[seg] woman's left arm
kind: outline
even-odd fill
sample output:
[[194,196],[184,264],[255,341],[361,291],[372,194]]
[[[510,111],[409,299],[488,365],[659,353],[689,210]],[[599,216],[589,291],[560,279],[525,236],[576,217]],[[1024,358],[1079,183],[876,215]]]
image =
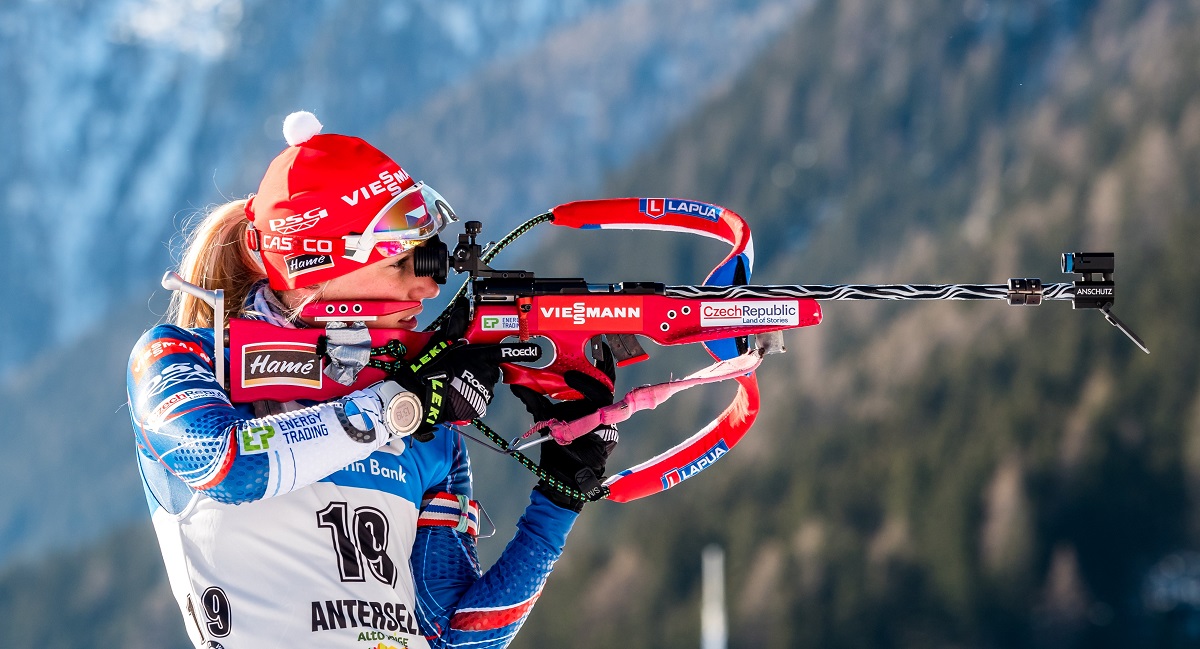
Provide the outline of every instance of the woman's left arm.
[[416,586],[418,618],[422,630],[434,648],[463,647],[486,649],[507,647],[529,614],[565,544],[566,538],[578,514],[554,504],[538,491],[533,491],[529,505],[517,525],[517,532],[497,561],[483,574],[480,570],[474,537],[446,526],[419,526],[411,560]]
[[[417,595],[418,621],[433,647],[505,647],[511,642],[539,597],[548,576],[565,545],[566,537],[586,501],[565,495],[559,488],[570,487],[578,496],[601,486],[607,460],[618,440],[616,427],[603,426],[567,445],[543,444],[539,465],[544,477],[531,495],[531,501],[517,525],[517,533],[493,566],[481,575],[473,537],[446,526],[453,519],[454,507],[446,507],[452,515],[441,514],[442,520],[431,521],[430,507],[421,512],[412,559]],[[582,393],[583,399],[552,404],[545,396],[515,385],[512,392],[522,400],[537,422],[551,419],[574,420],[613,402],[612,389],[580,372],[568,372],[563,376],[568,385]],[[465,476],[466,500],[469,496],[469,464],[467,470],[450,473]],[[442,502],[454,502],[453,495]]]

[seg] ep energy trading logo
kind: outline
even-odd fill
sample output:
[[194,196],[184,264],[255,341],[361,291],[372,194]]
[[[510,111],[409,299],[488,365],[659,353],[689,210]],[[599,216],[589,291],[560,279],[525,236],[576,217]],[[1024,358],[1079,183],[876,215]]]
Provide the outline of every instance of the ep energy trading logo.
[[486,315],[481,317],[481,329],[484,331],[518,331],[520,327],[519,317],[515,315],[489,316]]
[[799,310],[797,301],[764,301],[740,301],[702,302],[700,312],[702,327],[742,326],[799,326]]

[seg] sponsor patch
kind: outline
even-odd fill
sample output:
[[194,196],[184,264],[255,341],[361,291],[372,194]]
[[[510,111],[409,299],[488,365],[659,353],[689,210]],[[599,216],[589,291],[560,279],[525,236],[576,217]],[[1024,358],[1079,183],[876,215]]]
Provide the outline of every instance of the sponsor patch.
[[372,432],[374,429],[374,424],[369,415],[361,410],[353,400],[349,400],[344,403],[343,408],[344,415],[353,427],[357,430],[365,432]]
[[[417,625],[415,614],[402,603],[338,599],[311,602],[311,632],[345,629],[360,629],[358,637],[359,641],[377,642],[384,640],[397,643],[402,647],[408,647],[408,640],[398,634],[403,633],[416,636],[421,633]],[[366,649],[379,649],[377,645]]]
[[243,428],[241,432],[241,441],[240,448],[242,454],[247,455],[264,453],[270,450],[272,439],[276,436],[276,432],[273,426],[266,424],[261,426]]
[[[388,462],[387,466],[374,457],[370,457],[365,460],[355,461],[343,468],[343,470],[358,473],[363,473],[386,478],[402,483],[406,483],[406,475],[402,466],[396,461],[384,460]],[[405,445],[399,444],[400,454]]]
[[316,353],[316,345],[308,343],[284,342],[247,343],[242,349],[241,378],[241,387],[246,388],[258,386],[283,385],[318,388],[322,386],[323,376],[320,357]]
[[380,172],[377,180],[354,190],[351,194],[343,195],[342,199],[347,205],[356,206],[360,200],[369,200],[375,196],[386,193],[394,197],[403,192],[403,184],[410,181],[410,176],[398,167],[394,173],[386,170]]
[[292,445],[323,437],[328,437],[330,433],[328,428],[317,413],[308,413],[303,415],[286,415],[278,418],[274,424],[274,428],[285,444]]
[[210,399],[218,400],[228,404],[229,400],[227,395],[222,390],[214,389],[185,389],[173,394],[157,406],[150,414],[150,421],[151,425],[162,422],[168,414],[186,405],[199,400]]
[[295,237],[284,235],[275,235],[263,232],[260,235],[262,251],[267,251],[283,253],[328,254],[334,253],[334,246],[333,241],[326,239]]
[[133,362],[131,369],[135,380],[139,380],[143,372],[158,359],[171,354],[182,353],[191,353],[199,356],[207,363],[211,363],[211,359],[203,350],[198,343],[170,338],[163,338],[155,341],[144,347]]
[[353,440],[360,443],[371,443],[377,439],[374,423],[368,414],[362,411],[353,400],[345,400],[332,403],[334,412],[345,433]]
[[639,296],[604,296],[588,297],[566,296],[547,296],[539,299],[537,312],[539,319],[537,325],[539,329],[550,330],[574,329],[582,327],[601,328],[607,333],[638,332],[642,330],[643,301]]
[[661,476],[663,488],[668,489],[697,474],[713,464],[730,450],[724,439],[720,439],[717,444],[712,447],[696,460],[682,467],[669,471]]
[[674,214],[699,217],[714,222],[718,221],[722,208],[717,206],[701,202],[682,199],[660,198],[642,198],[639,202],[640,211],[651,218],[657,219],[667,214]]
[[145,391],[141,396],[142,403],[153,396],[160,394],[177,385],[187,382],[200,382],[217,383],[211,368],[195,363],[180,362],[171,364],[164,368],[147,383]]
[[541,349],[535,345],[529,345],[527,346],[506,346],[500,348],[501,355],[501,359],[506,360],[516,360],[535,361],[541,359]]
[[311,272],[333,267],[334,263],[332,255],[326,254],[303,254],[286,257],[285,261],[289,278]]
[[317,224],[320,220],[328,215],[328,211],[323,208],[316,208],[301,214],[297,214],[275,219],[269,220],[268,225],[272,231],[287,235],[306,230]]
[[797,301],[762,301],[742,301],[702,302],[700,311],[701,327],[746,326],[799,326],[799,310]]
[[272,423],[242,428],[240,432],[240,447],[242,454],[260,454],[287,446],[292,446],[331,435],[329,429],[318,414],[311,412],[303,414],[289,413],[273,419]]
[[382,477],[402,483],[406,483],[406,476],[401,465],[397,461],[395,466],[386,466],[373,457],[369,457],[367,460],[369,467],[369,474]]
[[481,329],[485,331],[519,331],[519,317],[515,315],[505,315],[503,316],[483,316],[481,319]]

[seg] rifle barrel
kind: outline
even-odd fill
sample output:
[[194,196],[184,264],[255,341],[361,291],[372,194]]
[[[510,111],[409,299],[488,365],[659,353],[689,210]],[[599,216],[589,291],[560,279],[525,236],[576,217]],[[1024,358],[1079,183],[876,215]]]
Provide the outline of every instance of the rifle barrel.
[[[820,300],[1009,300],[1010,288],[1007,284],[839,284],[835,285],[761,285],[727,286],[679,285],[665,286],[665,296],[694,299],[804,298]],[[1051,283],[1042,285],[1041,299],[1073,300],[1075,291],[1073,283]]]

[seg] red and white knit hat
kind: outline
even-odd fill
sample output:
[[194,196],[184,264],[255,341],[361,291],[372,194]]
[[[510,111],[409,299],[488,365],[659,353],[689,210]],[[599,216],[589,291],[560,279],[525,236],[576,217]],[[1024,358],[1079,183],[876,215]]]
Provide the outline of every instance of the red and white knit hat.
[[416,246],[437,234],[449,221],[457,220],[448,204],[432,189],[414,180],[392,159],[360,138],[319,133],[322,127],[313,114],[304,111],[290,114],[284,121],[284,134],[289,146],[272,161],[255,195],[246,203],[245,212],[252,224],[247,233],[247,245],[261,254],[272,289],[281,290],[312,285],[338,277]]

